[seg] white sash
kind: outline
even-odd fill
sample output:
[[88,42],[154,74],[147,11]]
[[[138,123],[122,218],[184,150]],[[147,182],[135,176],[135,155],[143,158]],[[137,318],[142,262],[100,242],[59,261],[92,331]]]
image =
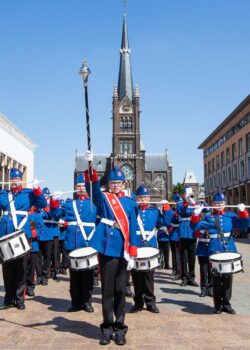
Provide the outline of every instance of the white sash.
[[84,229],[83,223],[78,212],[77,206],[76,204],[76,200],[73,200],[73,208],[76,218],[78,227],[79,227],[84,239],[88,245],[88,241],[91,240],[91,239],[93,235],[95,230],[95,225],[93,228],[88,237],[87,237],[86,233]]
[[15,230],[19,230],[23,228],[23,227],[27,221],[28,216],[28,212],[27,211],[23,211],[23,215],[25,215],[23,219],[22,220],[18,226],[17,221],[17,213],[19,213],[19,211],[16,211],[14,203],[14,199],[12,193],[10,192],[9,191],[8,196],[10,208],[10,212],[12,216],[13,222],[13,223]]
[[144,228],[142,220],[140,216],[141,215],[138,215],[137,220],[140,230],[141,234],[143,238],[144,242],[149,242],[152,238],[152,237],[156,235],[157,229],[155,228],[151,231],[146,231],[151,233],[147,236]]

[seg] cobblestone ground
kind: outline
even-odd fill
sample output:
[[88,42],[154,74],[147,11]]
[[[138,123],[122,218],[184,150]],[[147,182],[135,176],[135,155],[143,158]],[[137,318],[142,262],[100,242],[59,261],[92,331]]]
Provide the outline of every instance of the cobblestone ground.
[[[229,315],[224,313],[214,316],[212,298],[199,298],[199,288],[191,287],[180,287],[178,282],[170,280],[170,270],[157,270],[155,278],[155,284],[157,300],[157,304],[160,310],[160,314],[153,314],[145,310],[137,314],[127,314],[126,319],[129,329],[127,336],[127,344],[123,346],[123,350],[150,349],[205,349],[250,349],[250,240],[241,240],[237,243],[239,252],[243,253],[245,273],[239,273],[234,276],[232,304],[238,315]],[[100,287],[95,287],[93,302],[95,310],[94,314],[88,314],[83,311],[75,313],[67,313],[66,309],[70,306],[68,277],[59,277],[58,281],[50,280],[48,287],[38,286],[35,291],[37,295],[33,298],[26,298],[26,311],[19,311],[15,309],[0,311],[0,349],[74,349],[91,350],[101,348],[110,350],[117,348],[113,341],[107,346],[98,345],[99,331],[99,325],[101,321],[101,304]],[[3,302],[4,289],[1,274],[0,277],[0,302]],[[128,298],[126,307],[129,311],[132,300]],[[199,279],[197,265],[197,281]]]

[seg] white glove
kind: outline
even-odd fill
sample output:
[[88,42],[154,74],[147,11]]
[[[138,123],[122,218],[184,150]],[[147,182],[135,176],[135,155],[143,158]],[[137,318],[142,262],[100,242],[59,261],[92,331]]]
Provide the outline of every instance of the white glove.
[[85,160],[88,162],[92,162],[93,160],[93,155],[92,151],[88,150],[87,150],[85,154]]
[[135,261],[133,257],[130,257],[128,261],[127,270],[129,271],[134,268],[135,264]]
[[195,201],[194,198],[193,198],[189,196],[187,196],[186,199],[191,205],[195,205]]
[[36,177],[33,181],[32,179],[32,185],[33,189],[35,189],[39,188],[39,181]]
[[170,203],[166,200],[162,200],[161,203],[162,205]]
[[245,204],[242,203],[238,205],[238,210],[243,212],[244,211],[246,207]]
[[194,215],[199,216],[203,209],[204,208],[203,205],[199,206],[201,205],[196,205],[194,211]]
[[55,200],[57,200],[61,197],[62,193],[61,191],[55,191],[52,195],[52,199]]

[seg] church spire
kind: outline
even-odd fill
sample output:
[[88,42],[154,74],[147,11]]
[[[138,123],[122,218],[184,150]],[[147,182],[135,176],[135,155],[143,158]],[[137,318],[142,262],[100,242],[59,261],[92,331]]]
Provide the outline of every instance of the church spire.
[[120,65],[119,69],[118,86],[118,90],[119,102],[126,96],[128,97],[131,102],[132,102],[133,94],[133,89],[132,74],[130,58],[130,50],[128,41],[128,37],[126,21],[126,14],[124,14],[123,21],[123,26],[122,39],[120,53]]

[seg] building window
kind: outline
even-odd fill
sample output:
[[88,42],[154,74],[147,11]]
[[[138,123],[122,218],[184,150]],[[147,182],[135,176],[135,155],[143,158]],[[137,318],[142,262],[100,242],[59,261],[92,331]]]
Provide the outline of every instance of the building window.
[[133,168],[128,164],[124,164],[121,169],[124,172],[126,180],[128,180],[132,181],[134,178],[133,172]]
[[218,170],[220,166],[219,160],[219,156],[217,154],[216,159],[216,169]]
[[250,157],[248,157],[248,176],[250,176]]
[[244,166],[244,162],[242,159],[240,162],[240,178],[244,177],[244,169],[245,171]]
[[225,166],[224,165],[224,152],[225,151],[221,152],[221,167]]
[[120,123],[120,127],[121,131],[126,132],[132,132],[133,130],[133,126],[132,117],[122,116],[121,115]]
[[212,172],[216,171],[215,170],[215,162],[213,157],[212,162]]
[[228,165],[230,162],[230,150],[228,147],[226,150],[226,161]]
[[214,188],[216,191],[216,175],[214,175]]
[[231,182],[231,169],[229,166],[227,170],[227,176],[228,174],[227,179],[228,177],[228,182]]
[[204,168],[205,178],[207,175],[207,165],[206,163]]
[[235,160],[236,158],[236,143],[232,144],[232,160]]
[[122,140],[124,141],[120,141],[120,153],[123,154],[133,154],[133,141],[131,140]]
[[209,160],[208,165],[208,175],[212,174],[211,173],[211,163]]
[[239,138],[238,145],[238,149],[239,155],[240,157],[243,153],[243,142],[242,137],[240,140]]
[[226,175],[225,170],[223,170],[222,175],[222,185],[225,185],[226,181]]
[[250,150],[250,134],[249,132],[246,136],[246,151],[249,152]]
[[212,193],[212,177],[210,177],[210,190]]
[[220,173],[218,173],[217,176],[217,182],[219,189],[221,185],[220,180]]
[[236,162],[233,166],[233,179],[236,180],[237,180],[237,166]]

